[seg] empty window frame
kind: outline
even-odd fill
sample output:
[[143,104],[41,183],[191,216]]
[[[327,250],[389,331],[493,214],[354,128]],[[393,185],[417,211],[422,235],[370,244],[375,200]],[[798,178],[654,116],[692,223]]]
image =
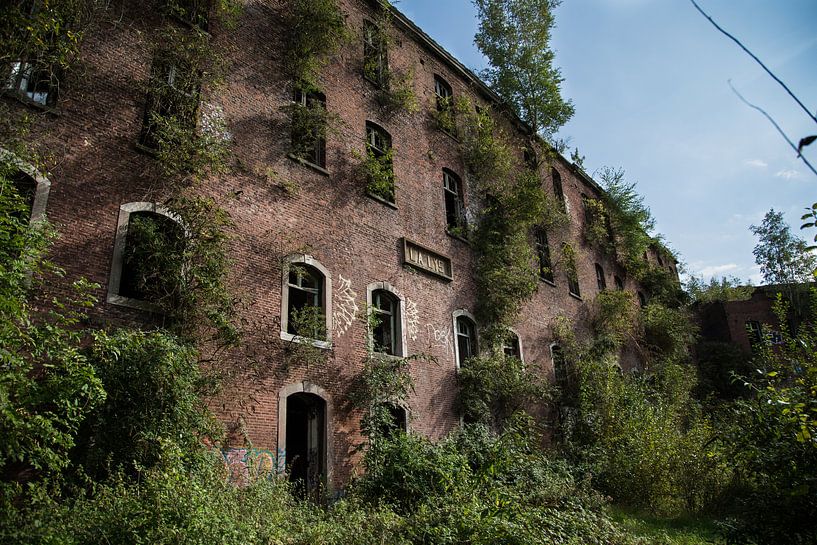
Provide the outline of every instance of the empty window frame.
[[615,288],[620,291],[625,289],[624,288],[624,283],[622,279],[618,276],[614,276],[614,280]]
[[554,274],[550,251],[549,243],[546,231],[544,227],[538,226],[534,232],[536,248],[539,265],[539,278],[550,283],[554,283]]
[[441,77],[435,74],[434,80],[437,110],[442,112],[449,110],[453,107],[453,94],[452,87]]
[[383,289],[376,289],[371,294],[372,330],[372,348],[374,352],[396,356],[401,355],[401,329],[400,300],[395,294]]
[[447,228],[450,233],[460,236],[465,236],[467,233],[467,228],[462,181],[454,173],[444,168],[443,173],[443,180],[445,205]]
[[383,86],[388,83],[388,65],[387,42],[383,29],[379,25],[367,20],[364,23],[363,33],[364,41],[364,62],[363,69],[364,77],[369,80],[378,85]]
[[637,291],[637,296],[639,301],[639,305],[643,308],[647,306],[647,299],[645,295],[642,291]]
[[297,157],[322,168],[326,168],[326,154],[325,125],[326,99],[325,95],[317,91],[305,92],[300,89],[296,89],[294,99],[295,106],[292,118],[292,154]]
[[600,264],[596,263],[595,266],[595,270],[597,282],[598,291],[602,291],[606,289],[606,281],[604,272],[603,268]]
[[520,338],[513,330],[509,330],[503,341],[503,352],[506,357],[513,357],[522,360],[522,352]]
[[557,344],[553,344],[551,347],[551,355],[554,371],[554,376],[557,386],[564,389],[567,384],[568,380],[568,372],[565,355],[561,347]]
[[318,340],[325,340],[326,336],[325,286],[325,279],[323,275],[317,268],[301,263],[292,263],[289,268],[287,287],[288,294],[287,317],[287,333],[300,337]]
[[750,344],[752,346],[758,345],[763,339],[763,330],[762,326],[760,322],[755,320],[750,320],[745,323],[745,329],[746,329]]
[[[121,205],[108,286],[108,302],[140,309],[154,311],[158,309],[157,304],[173,306],[178,280],[182,266],[182,256],[186,241],[186,235],[178,217],[168,210],[152,202],[134,202]],[[168,258],[168,253],[179,258]]]
[[33,224],[44,219],[51,184],[49,180],[40,174],[33,166],[20,160],[12,153],[0,148],[0,166],[6,174],[8,180],[22,199],[24,206],[18,218],[24,223]]
[[[173,132],[178,129],[193,132],[196,126],[196,115],[198,110],[200,89],[200,75],[189,62],[173,57],[170,53],[164,52],[156,56],[151,69],[150,88],[147,97],[142,129],[139,139],[139,144],[147,148],[157,150],[161,146],[173,145],[168,140],[174,138]],[[176,126],[168,127],[169,123]]]
[[55,107],[58,95],[58,84],[59,80],[57,74],[48,67],[40,64],[36,61],[32,62],[23,60],[19,60],[9,63],[3,84],[3,90],[9,93],[17,95],[29,101],[42,106]]
[[331,316],[332,284],[328,270],[319,262],[310,255],[296,254],[286,258],[282,271],[281,324],[280,338],[284,340],[302,342],[306,341],[319,348],[330,348],[332,328]]
[[578,275],[574,273],[568,273],[567,277],[569,292],[572,295],[579,298],[581,297],[580,287],[578,279]]
[[553,186],[554,194],[563,210],[566,210],[566,202],[561,179],[561,175],[555,168],[551,168],[551,175]]
[[209,13],[214,0],[165,0],[165,9],[168,14],[175,17],[186,24],[197,27],[202,30],[207,31],[209,20]]
[[455,315],[454,319],[455,323],[456,345],[456,359],[457,367],[461,368],[468,359],[477,355],[477,348],[476,325],[473,319],[463,311],[459,311]]
[[367,188],[369,193],[390,203],[395,203],[395,184],[392,160],[392,143],[391,136],[381,127],[371,122],[366,122],[366,146],[369,161],[377,161],[377,168],[369,171],[370,177]]

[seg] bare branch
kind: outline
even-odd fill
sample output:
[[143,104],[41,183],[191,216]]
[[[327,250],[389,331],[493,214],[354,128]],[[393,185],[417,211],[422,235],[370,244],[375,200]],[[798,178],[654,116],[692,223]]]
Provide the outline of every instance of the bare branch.
[[817,117],[809,111],[809,110],[789,88],[789,87],[767,68],[765,64],[736,38],[721,27],[705,12],[701,8],[694,0],[690,0],[696,9],[718,30],[733,41],[745,52],[753,59],[777,82],[783,87],[786,91],[816,124],[817,122]]
[[798,148],[780,127],[774,119],[763,109],[749,102],[739,93],[730,80],[728,80],[728,83],[733,92],[737,95],[739,99],[747,105],[763,114],[773,125],[790,146],[797,153],[799,158],[804,162],[813,173],[817,176],[817,171],[803,155],[799,153]]

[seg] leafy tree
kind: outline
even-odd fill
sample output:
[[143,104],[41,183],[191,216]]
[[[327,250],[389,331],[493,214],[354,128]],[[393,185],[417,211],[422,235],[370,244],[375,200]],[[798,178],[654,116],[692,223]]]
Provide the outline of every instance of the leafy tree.
[[560,85],[563,79],[558,68],[553,67],[554,52],[550,49],[549,43],[554,22],[553,11],[559,4],[559,0],[474,0],[480,20],[480,26],[475,38],[475,43],[491,65],[480,74],[494,89],[536,133],[548,137],[572,117],[574,110],[572,103],[563,99],[560,94]]
[[789,325],[792,330],[796,330],[797,326],[808,315],[808,299],[807,292],[803,285],[811,280],[813,271],[817,268],[817,257],[809,250],[806,242],[792,233],[781,212],[770,209],[759,226],[751,225],[750,229],[754,235],[758,237],[758,242],[753,251],[756,262],[760,267],[765,282],[780,286],[781,291],[790,303]]
[[729,301],[739,301],[748,300],[754,291],[754,287],[750,285],[742,285],[742,282],[737,277],[728,277],[724,276],[719,279],[712,277],[707,284],[702,277],[691,276],[686,285],[687,291],[694,302],[699,303],[708,303],[718,301],[726,302]]

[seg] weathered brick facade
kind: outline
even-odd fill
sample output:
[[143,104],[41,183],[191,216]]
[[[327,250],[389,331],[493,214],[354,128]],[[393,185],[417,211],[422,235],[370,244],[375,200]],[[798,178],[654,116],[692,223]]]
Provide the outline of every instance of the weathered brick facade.
[[[413,87],[421,105],[418,113],[387,116],[374,99],[376,87],[363,77],[362,22],[371,16],[371,6],[363,0],[342,0],[349,28],[359,35],[323,69],[320,82],[328,110],[341,118],[340,131],[327,137],[325,173],[289,158],[290,125],[283,108],[293,100],[292,82],[283,77],[280,54],[286,33],[281,24],[287,2],[279,0],[248,0],[235,30],[210,29],[215,46],[226,56],[230,67],[225,86],[203,90],[203,103],[220,108],[233,139],[234,168],[227,174],[200,181],[194,190],[215,198],[236,223],[229,257],[234,261],[230,282],[246,305],[241,313],[257,327],[247,340],[248,346],[231,356],[237,361],[250,354],[266,365],[270,372],[253,374],[213,406],[233,426],[239,420],[255,447],[283,455],[284,416],[278,413],[289,395],[300,392],[318,393],[325,401],[329,468],[336,486],[348,481],[354,466],[353,448],[360,443],[359,414],[349,407],[349,391],[367,356],[365,309],[370,285],[386,282],[400,298],[405,355],[424,353],[436,357],[436,363],[412,362],[416,390],[409,400],[410,429],[437,440],[459,425],[453,313],[458,310],[475,311],[474,253],[468,242],[447,233],[442,173],[445,168],[468,180],[456,139],[438,128],[430,113],[435,107],[435,74],[449,82],[455,96],[468,96],[480,104],[496,100],[487,88],[425,35],[397,14],[394,19],[395,37],[388,52],[391,68],[414,69]],[[54,249],[54,260],[67,269],[69,279],[82,275],[99,284],[99,304],[90,318],[95,323],[142,322],[147,313],[106,301],[121,205],[128,203],[164,201],[170,194],[152,157],[137,148],[145,107],[144,85],[151,70],[151,40],[162,20],[127,1],[121,11],[112,12],[85,37],[80,64],[65,83],[53,114],[7,99],[17,113],[34,114],[35,121],[29,138],[49,160],[47,215],[62,234]],[[584,217],[581,195],[598,196],[601,188],[561,156],[540,166],[547,193],[552,194],[551,166],[560,173],[571,225],[549,236],[556,274],[553,284],[543,281],[516,323],[525,362],[537,363],[552,378],[550,325],[554,317],[562,314],[575,321],[580,335],[588,335],[589,303],[598,291],[595,264],[603,266],[609,288],[616,274],[633,293],[639,289],[614,262],[585,243],[581,234]],[[302,246],[324,270],[333,295],[326,305],[335,318],[327,362],[321,366],[284,365],[282,353],[271,340],[280,339],[283,290],[286,282],[282,258]],[[396,209],[366,195],[354,153],[364,153],[366,121],[375,122],[392,135],[396,184]],[[403,266],[403,237],[452,260],[453,281]],[[565,275],[558,265],[558,249],[563,240],[575,246],[582,299],[569,294]],[[506,128],[518,135],[520,158],[526,139],[519,123],[506,120]],[[476,201],[466,181],[464,200],[473,217]],[[242,437],[235,433],[235,447],[242,447]]]

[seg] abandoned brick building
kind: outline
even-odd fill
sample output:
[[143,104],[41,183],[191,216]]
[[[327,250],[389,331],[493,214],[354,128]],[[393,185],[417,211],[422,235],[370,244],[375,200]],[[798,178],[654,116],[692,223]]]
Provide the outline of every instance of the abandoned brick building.
[[[460,425],[456,403],[458,366],[479,348],[473,249],[466,235],[478,208],[455,134],[439,126],[434,114],[441,105],[465,96],[478,105],[496,105],[507,131],[517,139],[520,158],[531,136],[525,126],[499,105],[499,98],[471,72],[397,10],[392,8],[388,42],[378,43],[372,33],[375,7],[365,0],[340,1],[352,39],[322,68],[318,91],[296,92],[282,67],[285,0],[247,0],[234,28],[209,24],[209,41],[226,59],[229,68],[223,86],[201,89],[195,121],[200,129],[215,118],[224,123],[234,159],[227,173],[207,175],[192,190],[217,200],[234,222],[229,258],[233,261],[230,282],[244,302],[243,317],[269,327],[247,341],[276,372],[244,382],[235,397],[213,407],[231,424],[239,418],[254,450],[247,450],[239,433],[225,455],[228,464],[246,465],[253,456],[257,466],[280,471],[294,458],[309,459],[309,471],[337,487],[348,481],[354,468],[354,448],[360,441],[360,414],[348,407],[349,390],[369,351],[366,308],[381,318],[374,332],[380,352],[397,356],[425,353],[437,360],[410,363],[415,386],[406,406],[394,408],[406,428],[436,440]],[[161,206],[171,195],[156,172],[147,111],[158,106],[140,83],[159,76],[171,86],[181,66],[157,62],[151,39],[163,24],[183,33],[207,20],[179,21],[136,2],[124,2],[84,36],[79,67],[60,81],[59,90],[22,60],[14,65],[3,98],[13,112],[34,118],[28,138],[49,161],[47,173],[20,162],[19,186],[28,187],[33,220],[45,214],[61,234],[53,249],[53,260],[66,269],[68,278],[83,276],[101,285],[90,320],[100,325],[154,320],[149,305],[130,286],[123,260],[129,225],[135,217],[152,217],[167,230],[177,221]],[[588,304],[606,286],[648,297],[615,261],[583,240],[583,200],[600,197],[602,189],[576,166],[555,152],[537,165],[547,193],[562,202],[571,222],[565,229],[530,236],[540,258],[541,281],[507,338],[505,350],[554,378],[552,321],[557,315],[571,318],[581,336],[589,334]],[[338,120],[337,130],[312,140],[300,154],[292,154],[294,134],[286,108],[295,100],[306,106],[319,102]],[[377,100],[379,85],[376,75],[383,70],[412,72],[411,89],[418,99],[418,111],[388,112]],[[327,355],[324,365],[282,367],[281,353],[267,348],[269,339],[312,343]],[[393,186],[369,192],[355,165],[366,152],[392,155]],[[319,308],[326,339],[314,342],[295,337],[291,314],[307,305]],[[576,248],[576,276],[569,277],[559,265],[557,250],[564,241]],[[656,249],[644,258],[677,274],[674,263]]]

